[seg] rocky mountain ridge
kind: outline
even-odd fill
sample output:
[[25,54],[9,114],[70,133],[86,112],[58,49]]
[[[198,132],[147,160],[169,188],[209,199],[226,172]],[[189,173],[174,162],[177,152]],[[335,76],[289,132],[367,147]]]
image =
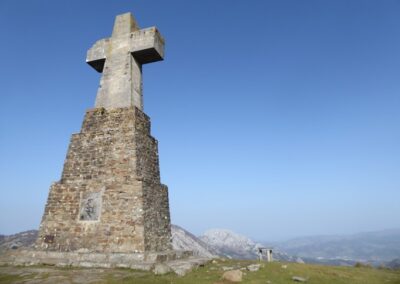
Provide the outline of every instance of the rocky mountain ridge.
[[38,231],[36,230],[28,230],[30,231],[26,231],[19,233],[15,234],[6,236],[7,235],[0,235],[0,253],[7,250],[12,249],[16,249],[21,247],[28,248],[33,247],[35,241],[37,237]]
[[[258,259],[260,255],[258,254],[259,248],[265,248],[266,246],[260,243],[257,243],[247,237],[226,229],[210,229],[205,232],[199,239],[208,245],[208,249],[209,247],[219,255],[227,258],[238,259]],[[273,258],[276,260],[303,263],[302,259],[297,257],[291,256],[273,247]]]
[[176,225],[171,225],[172,241],[173,249],[178,250],[190,250],[194,252],[194,254],[203,257],[213,258],[218,256],[218,253],[214,250],[210,248],[207,244],[189,232],[182,228]]

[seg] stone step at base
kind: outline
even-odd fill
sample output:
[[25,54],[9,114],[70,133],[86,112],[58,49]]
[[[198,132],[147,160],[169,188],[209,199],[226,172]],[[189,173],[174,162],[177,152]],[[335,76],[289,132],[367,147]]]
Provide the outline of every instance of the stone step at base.
[[202,265],[211,259],[205,258],[195,257],[191,251],[176,251],[158,252],[136,253],[110,253],[54,252],[48,251],[18,250],[0,256],[0,265],[28,266],[39,265],[47,265],[59,267],[72,267],[95,268],[125,268],[138,270],[153,271],[156,265],[161,263],[167,266],[178,275],[184,275],[193,269]]

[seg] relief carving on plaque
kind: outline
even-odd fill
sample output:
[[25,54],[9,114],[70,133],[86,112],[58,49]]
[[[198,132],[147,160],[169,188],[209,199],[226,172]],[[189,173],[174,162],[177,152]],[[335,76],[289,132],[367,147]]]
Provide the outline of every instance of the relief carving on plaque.
[[79,220],[82,221],[95,221],[99,220],[101,208],[101,193],[99,192],[91,192],[89,193],[83,193],[81,197],[79,216]]

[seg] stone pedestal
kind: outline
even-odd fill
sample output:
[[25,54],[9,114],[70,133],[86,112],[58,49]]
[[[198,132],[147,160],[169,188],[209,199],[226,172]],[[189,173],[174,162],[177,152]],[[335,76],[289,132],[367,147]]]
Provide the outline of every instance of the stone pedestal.
[[98,253],[76,252],[37,251],[29,250],[17,250],[10,253],[0,254],[0,266],[8,265],[17,266],[26,266],[45,265],[59,267],[74,267],[97,268],[127,268],[131,269],[152,271],[157,274],[164,273],[172,271],[178,275],[182,276],[189,272],[194,268],[201,266],[211,260],[208,258],[194,257],[190,251],[174,251],[135,253]]
[[142,111],[135,107],[110,109],[98,108],[87,111],[80,133],[72,135],[61,179],[51,186],[43,218],[40,226],[38,239],[36,243],[37,250],[68,252],[135,253],[167,251],[171,249],[171,234],[167,186],[160,183],[159,163],[157,142],[150,134],[150,120]]

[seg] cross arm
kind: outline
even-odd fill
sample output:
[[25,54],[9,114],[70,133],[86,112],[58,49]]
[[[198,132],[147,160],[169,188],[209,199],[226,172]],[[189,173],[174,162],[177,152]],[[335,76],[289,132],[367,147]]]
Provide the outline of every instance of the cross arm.
[[106,58],[106,53],[109,46],[109,39],[102,39],[98,41],[88,50],[86,58],[86,62],[91,66],[97,71],[100,73],[102,73],[104,65]]
[[151,27],[133,32],[131,34],[130,51],[134,57],[139,63],[144,64],[153,62],[163,60],[164,54],[164,39],[155,27]]

